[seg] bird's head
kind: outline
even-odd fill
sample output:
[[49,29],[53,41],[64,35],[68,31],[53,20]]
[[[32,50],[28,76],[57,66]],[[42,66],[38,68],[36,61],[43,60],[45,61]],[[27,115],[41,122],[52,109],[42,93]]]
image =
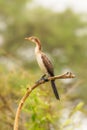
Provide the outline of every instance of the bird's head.
[[33,36],[29,37],[25,38],[25,39],[30,41],[36,44],[37,47],[40,51],[41,49],[41,45],[40,41],[37,37]]
[[33,36],[29,37],[25,38],[25,39],[35,43],[40,43],[40,41],[37,37]]

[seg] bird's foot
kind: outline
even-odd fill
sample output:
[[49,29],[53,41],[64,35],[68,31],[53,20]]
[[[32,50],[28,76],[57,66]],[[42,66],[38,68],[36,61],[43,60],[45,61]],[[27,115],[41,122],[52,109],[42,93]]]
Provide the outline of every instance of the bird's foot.
[[44,81],[47,82],[48,82],[48,79],[47,78],[43,78]]
[[42,81],[41,80],[40,78],[39,80],[34,83],[38,84]]
[[45,73],[37,82],[36,80],[36,84],[40,83],[43,79],[45,82],[48,82],[48,78],[47,80]]
[[42,81],[48,82],[48,79],[46,78],[42,78],[44,79],[41,79],[35,82],[37,84],[41,82]]

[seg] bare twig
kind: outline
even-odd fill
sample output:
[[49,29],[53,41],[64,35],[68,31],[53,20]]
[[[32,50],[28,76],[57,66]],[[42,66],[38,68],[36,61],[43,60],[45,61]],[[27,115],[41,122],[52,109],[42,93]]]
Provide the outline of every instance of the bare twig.
[[[40,81],[30,88],[27,89],[27,91],[21,100],[17,109],[16,115],[15,118],[14,126],[14,130],[18,130],[19,120],[21,110],[23,105],[25,101],[33,90],[40,85],[45,83],[47,81],[43,80],[40,80]],[[48,77],[47,80],[48,81],[54,80],[57,79],[62,79],[71,78],[75,78],[75,74],[74,76],[71,72],[69,72],[65,73],[65,74],[52,77]]]

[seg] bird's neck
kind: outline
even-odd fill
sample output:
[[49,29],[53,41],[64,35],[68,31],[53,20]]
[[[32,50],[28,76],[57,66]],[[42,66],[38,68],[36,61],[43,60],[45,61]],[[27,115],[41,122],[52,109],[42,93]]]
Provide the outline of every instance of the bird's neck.
[[36,41],[35,53],[39,53],[41,50],[41,44],[39,40],[37,43]]

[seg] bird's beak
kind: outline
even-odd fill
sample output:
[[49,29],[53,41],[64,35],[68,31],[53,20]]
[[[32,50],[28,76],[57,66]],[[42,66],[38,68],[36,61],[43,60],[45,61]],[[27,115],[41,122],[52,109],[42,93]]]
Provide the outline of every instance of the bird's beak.
[[30,37],[26,37],[28,38],[25,38],[25,40],[30,40]]

